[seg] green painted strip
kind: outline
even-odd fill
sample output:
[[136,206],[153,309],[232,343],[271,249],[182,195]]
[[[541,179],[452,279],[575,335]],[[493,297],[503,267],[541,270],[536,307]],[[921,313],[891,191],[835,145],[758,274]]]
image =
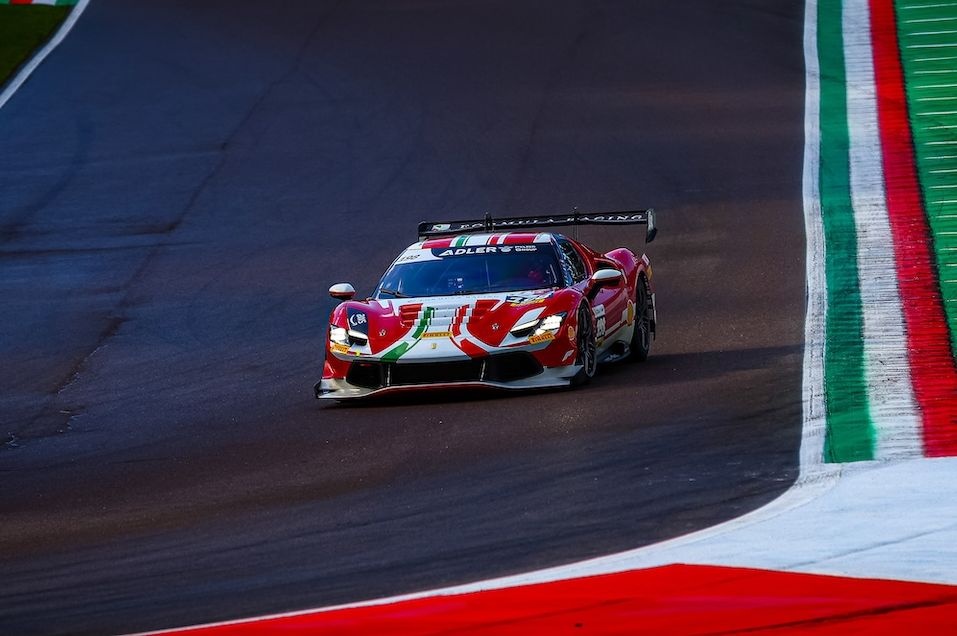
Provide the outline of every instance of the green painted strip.
[[423,316],[418,323],[412,335],[413,342],[402,342],[382,356],[382,360],[386,362],[395,362],[412,348],[420,339],[422,335],[430,324],[435,312],[434,308],[428,307],[424,310]]
[[468,239],[468,236],[459,236],[453,241],[452,247],[461,247],[465,245]]
[[[922,9],[908,9],[906,18],[900,14],[900,8],[910,3],[897,0],[894,5],[898,12],[897,26],[904,72],[909,115],[915,145],[916,163],[934,248],[942,298],[949,328],[952,351],[957,358],[957,58],[957,47],[949,46],[957,42],[957,34],[923,35],[929,32],[953,30],[957,24],[957,3],[929,3]],[[907,19],[939,20],[937,22],[906,22]]]
[[849,139],[847,113],[846,79],[842,29],[842,2],[821,2],[818,6],[818,55],[821,69],[820,110],[821,151],[820,156],[820,188],[825,240],[827,295],[826,343],[824,364],[827,423],[824,452],[826,462],[843,462],[874,459],[875,433],[868,407],[864,368],[863,322],[857,262],[857,242],[850,190]]
[[397,360],[411,348],[410,344],[406,342],[402,342],[382,356],[382,360],[386,362],[393,362]]
[[419,340],[433,318],[435,310],[431,307],[426,307],[422,318],[417,326],[416,330],[412,335],[413,339]]

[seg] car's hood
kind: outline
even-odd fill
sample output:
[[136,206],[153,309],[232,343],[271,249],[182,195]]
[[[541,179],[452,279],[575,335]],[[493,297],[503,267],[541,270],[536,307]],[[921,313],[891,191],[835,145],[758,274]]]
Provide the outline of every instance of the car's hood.
[[547,346],[548,342],[529,342],[528,338],[517,338],[509,332],[514,327],[555,313],[566,312],[575,305],[574,291],[549,289],[488,294],[354,301],[342,303],[333,313],[333,324],[368,335],[368,346],[332,347],[335,354],[389,360],[403,360],[475,357],[499,350],[518,348],[539,348]]

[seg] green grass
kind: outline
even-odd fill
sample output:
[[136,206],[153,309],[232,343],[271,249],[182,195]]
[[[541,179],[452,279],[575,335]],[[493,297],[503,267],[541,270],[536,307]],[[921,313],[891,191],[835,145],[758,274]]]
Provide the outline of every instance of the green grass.
[[47,41],[71,10],[69,6],[23,5],[0,5],[0,88],[4,85],[13,73],[40,47]]

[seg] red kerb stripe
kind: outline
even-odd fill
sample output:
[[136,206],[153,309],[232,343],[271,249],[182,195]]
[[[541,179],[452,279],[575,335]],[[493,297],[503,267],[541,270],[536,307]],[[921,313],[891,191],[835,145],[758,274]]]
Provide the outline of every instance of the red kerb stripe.
[[939,288],[930,232],[926,218],[916,170],[914,148],[908,113],[893,0],[870,0],[873,53],[887,202],[897,264],[897,275],[907,330],[909,356],[915,395],[922,413],[925,452],[927,456],[957,456],[957,371],[951,351],[949,334]]
[[846,578],[709,566],[674,565],[663,567],[459,595],[430,597],[395,603],[246,621],[232,624],[175,630],[176,636],[237,636],[331,634],[343,636],[374,634],[414,634],[420,636],[467,634],[474,636],[524,636],[530,634],[715,634],[719,633],[806,634],[845,636],[851,634],[951,633],[957,619],[957,591],[951,586]]

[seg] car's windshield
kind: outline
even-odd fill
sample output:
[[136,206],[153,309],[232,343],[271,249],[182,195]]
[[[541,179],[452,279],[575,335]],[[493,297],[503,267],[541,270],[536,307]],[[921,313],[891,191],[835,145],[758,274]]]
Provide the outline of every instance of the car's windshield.
[[376,298],[415,297],[489,293],[550,288],[561,285],[560,269],[553,247],[549,244],[525,244],[521,245],[450,248],[411,250],[398,259],[382,278],[375,294]]

